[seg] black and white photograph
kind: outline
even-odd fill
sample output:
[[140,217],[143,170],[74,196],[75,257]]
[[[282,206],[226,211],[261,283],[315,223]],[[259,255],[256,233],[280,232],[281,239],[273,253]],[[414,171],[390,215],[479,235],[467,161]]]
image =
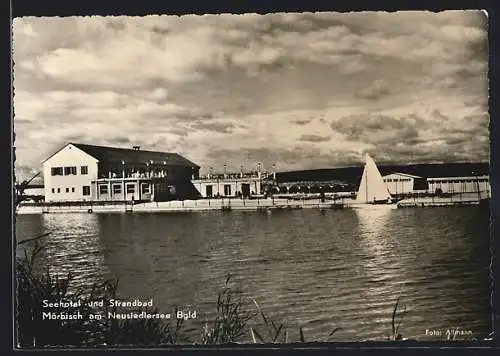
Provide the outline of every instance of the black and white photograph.
[[21,17],[13,19],[13,121],[15,136],[15,342],[18,349],[110,347],[163,347],[171,345],[274,344],[326,342],[488,340],[492,335],[490,259],[490,119],[488,111],[488,14],[482,10],[436,11],[305,12],[298,13],[119,16]]

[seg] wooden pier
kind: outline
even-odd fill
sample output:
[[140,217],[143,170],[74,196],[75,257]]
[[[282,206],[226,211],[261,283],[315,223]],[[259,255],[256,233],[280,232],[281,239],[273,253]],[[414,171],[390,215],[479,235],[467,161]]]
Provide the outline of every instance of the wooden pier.
[[234,198],[226,199],[206,199],[160,202],[81,202],[49,203],[33,203],[20,206],[17,211],[20,214],[76,213],[80,212],[93,213],[109,213],[113,212],[122,213],[175,212],[216,211],[232,211],[236,210],[245,211],[291,210],[302,209],[341,209],[345,207],[344,202],[339,200],[319,199],[301,199],[303,200],[280,198],[244,199]]
[[420,198],[406,199],[401,201],[397,203],[398,208],[412,208],[435,207],[458,207],[479,205],[481,200],[468,198],[469,199],[459,199],[456,197],[436,198],[438,197],[427,197],[425,198]]

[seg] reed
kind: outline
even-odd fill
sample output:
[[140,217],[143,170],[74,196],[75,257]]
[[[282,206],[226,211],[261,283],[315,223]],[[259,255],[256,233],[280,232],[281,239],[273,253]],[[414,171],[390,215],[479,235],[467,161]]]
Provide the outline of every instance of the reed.
[[[230,286],[231,274],[227,277],[225,285],[218,294],[215,306],[215,317],[203,326],[199,340],[192,340],[187,337],[188,332],[184,324],[184,319],[175,317],[177,307],[171,320],[159,319],[116,319],[107,317],[109,312],[116,313],[122,311],[115,306],[109,307],[111,299],[120,299],[118,295],[118,280],[110,280],[92,285],[90,289],[75,287],[72,273],[61,278],[37,264],[37,257],[44,248],[43,239],[48,233],[24,240],[16,245],[31,244],[25,251],[23,256],[16,258],[16,334],[18,348],[38,348],[54,346],[96,347],[103,346],[154,346],[193,343],[205,345],[236,343],[250,336],[253,343],[285,343],[292,342],[287,321],[277,321],[264,313],[257,301],[253,300],[255,309],[247,308],[241,291]],[[43,318],[44,307],[43,301],[56,302],[62,300],[80,301],[77,306],[64,308],[65,314],[81,314],[83,318],[74,320],[48,319]],[[391,340],[402,340],[399,330],[402,319],[401,313],[398,314],[399,297],[392,314],[392,333]],[[336,327],[322,340],[307,340],[303,328],[298,326],[299,340],[294,342],[319,341],[327,341],[342,328]],[[23,201],[22,189],[17,190],[16,205]],[[249,325],[257,315],[261,321],[259,327]],[[94,301],[103,301],[100,307],[90,303]],[[145,312],[160,313],[157,308]],[[94,318],[100,314],[103,318]]]
[[403,319],[406,313],[406,308],[405,308],[401,311],[398,310],[400,305],[400,297],[398,297],[395,304],[392,314],[391,323],[392,328],[391,329],[392,332],[388,339],[392,341],[396,341],[403,340],[403,336],[399,333],[399,329]]
[[[40,270],[36,268],[36,254],[42,250],[40,246],[16,261],[16,280],[17,284],[16,315],[17,346],[23,348],[36,348],[52,346],[124,346],[128,345],[143,346],[152,346],[166,344],[174,344],[189,341],[183,334],[183,319],[175,319],[165,322],[161,319],[123,319],[107,318],[108,312],[119,313],[125,311],[115,306],[109,307],[111,299],[120,299],[117,294],[118,281],[106,281],[99,284],[95,284],[88,290],[72,287],[73,278],[71,274],[61,278],[50,273],[48,269]],[[81,318],[66,320],[48,318],[45,313],[53,312],[58,315],[61,309],[47,309],[44,305],[44,300],[48,303],[56,303],[62,301],[73,301],[75,306],[63,307],[64,315],[81,315]],[[135,310],[139,312],[144,311],[152,314],[159,313],[159,309],[151,309]],[[97,306],[91,303],[97,301],[102,302]]]
[[[118,280],[110,280],[93,284],[90,289],[76,287],[71,272],[62,278],[51,272],[48,267],[43,268],[37,263],[40,252],[44,249],[43,238],[51,234],[45,233],[16,243],[16,247],[28,245],[23,254],[16,258],[15,278],[16,296],[15,301],[16,345],[20,348],[37,348],[55,346],[74,346],[78,347],[131,345],[140,346],[151,346],[165,344],[173,344],[189,341],[183,333],[183,318],[165,322],[161,319],[116,319],[107,317],[109,311],[120,312],[116,306],[109,308],[111,299],[118,299]],[[15,208],[24,200],[24,190],[31,180],[22,182],[15,191]],[[74,301],[74,305],[62,308],[48,309],[46,303],[56,303],[62,301]],[[61,310],[66,315],[81,315],[81,318],[68,319],[50,318],[45,313],[60,314]],[[159,313],[158,309],[146,310],[146,312]],[[92,302],[101,301],[98,306]]]
[[[121,311],[115,306],[109,308],[109,300],[118,298],[118,281],[109,281],[93,285],[89,292],[78,289],[70,293],[73,276],[69,274],[63,278],[53,276],[47,269],[43,272],[34,268],[37,255],[27,254],[17,261],[17,332],[18,346],[22,348],[38,348],[52,346],[153,346],[183,344],[217,345],[240,342],[246,337],[250,336],[251,342],[262,344],[277,343],[331,341],[331,337],[342,328],[336,327],[323,339],[307,339],[302,327],[298,326],[298,340],[291,340],[290,329],[286,321],[277,321],[265,313],[255,299],[254,302],[255,309],[246,308],[242,293],[229,285],[229,276],[224,287],[219,293],[215,305],[215,316],[213,320],[204,324],[199,341],[188,338],[183,318],[170,320],[156,319],[117,319],[104,317],[110,312],[117,313]],[[53,303],[62,300],[81,300],[80,306],[64,309],[67,314],[82,313],[82,319],[69,321],[53,320],[43,320],[43,299]],[[399,330],[402,319],[398,299],[392,314],[392,335],[389,340],[403,340]],[[102,307],[89,307],[89,301],[103,300]],[[261,321],[260,326],[250,325],[257,315]],[[99,320],[91,318],[90,315],[102,314],[103,318]],[[144,310],[150,313],[159,313],[158,309]]]
[[237,342],[245,335],[248,321],[254,316],[254,312],[245,309],[241,291],[233,289],[229,285],[231,275],[228,275],[224,288],[219,293],[216,304],[216,314],[214,320],[210,323],[207,322],[202,330],[201,341],[202,344],[223,344]]
[[[256,300],[253,300],[258,312],[264,324],[263,328],[266,333],[262,334],[252,327],[250,329],[251,336],[254,343],[286,343],[293,342],[290,338],[288,324],[286,321],[277,322],[268,315],[263,312]],[[325,342],[330,341],[330,338],[338,331],[342,329],[341,327],[336,327],[330,332],[326,338],[318,339],[306,340],[303,328],[299,325],[298,329],[299,333],[299,340],[294,342]]]

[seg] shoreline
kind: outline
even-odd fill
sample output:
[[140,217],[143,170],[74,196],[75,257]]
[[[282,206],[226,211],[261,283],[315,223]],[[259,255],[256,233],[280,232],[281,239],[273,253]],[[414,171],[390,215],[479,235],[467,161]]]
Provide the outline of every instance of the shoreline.
[[[352,200],[347,198],[334,200],[330,199],[322,200],[317,198],[309,199],[290,199],[284,198],[234,199],[206,199],[160,202],[143,202],[133,204],[129,202],[75,202],[64,204],[46,204],[24,205],[17,208],[17,214],[26,215],[57,213],[144,213],[167,212],[191,212],[214,211],[261,211],[266,212],[305,209],[345,209],[356,208],[357,204]],[[394,208],[454,207],[463,206],[476,206],[482,203],[476,198],[469,197],[460,199],[448,197],[444,198],[416,197],[402,200],[390,206]]]
[[117,203],[101,204],[93,204],[89,202],[71,205],[52,205],[21,206],[16,210],[19,215],[36,214],[59,213],[136,213],[175,212],[227,211],[259,211],[282,210],[292,210],[316,208],[317,209],[342,209],[346,204],[339,201],[327,200],[323,202],[319,199],[310,199],[296,200],[280,198],[268,198],[266,199],[252,199],[248,200],[236,199],[218,199],[210,200],[206,199],[162,202],[148,202],[132,204]]

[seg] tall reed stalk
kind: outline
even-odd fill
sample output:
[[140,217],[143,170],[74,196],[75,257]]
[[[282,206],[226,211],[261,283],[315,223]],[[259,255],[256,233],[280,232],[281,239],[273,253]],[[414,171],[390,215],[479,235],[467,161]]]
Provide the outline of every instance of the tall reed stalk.
[[[160,319],[129,319],[121,320],[107,317],[108,312],[121,312],[117,307],[109,307],[110,299],[120,299],[118,295],[118,280],[108,280],[101,283],[94,283],[90,290],[74,286],[72,273],[62,277],[50,273],[48,267],[43,268],[37,264],[37,258],[45,246],[41,241],[50,234],[46,233],[17,243],[16,248],[25,244],[30,244],[22,256],[16,258],[16,327],[17,345],[21,348],[37,348],[51,346],[120,346],[128,345],[147,346],[171,345],[181,343],[197,343],[205,345],[241,342],[246,336],[250,336],[253,343],[291,343],[287,321],[278,322],[263,312],[257,301],[253,299],[254,310],[246,308],[242,292],[230,286],[230,274],[223,288],[219,293],[215,305],[215,317],[203,326],[198,342],[188,339],[184,319],[175,317],[177,308],[174,309],[173,318],[167,321]],[[68,314],[81,314],[83,318],[73,320],[43,319],[44,302],[58,302],[62,300],[81,301],[77,306],[63,309]],[[398,312],[399,297],[392,314],[392,333],[391,340],[402,340],[399,329],[403,316]],[[24,200],[23,191],[36,176],[20,184],[15,193],[15,208]],[[259,332],[255,326],[248,324],[258,315],[263,323]],[[308,341],[328,341],[341,327],[335,327],[325,339]],[[299,326],[299,342],[306,342],[304,330]],[[91,301],[103,301],[102,306],[91,306]],[[151,313],[159,313],[158,309],[146,310]],[[95,317],[100,314],[102,318]]]

